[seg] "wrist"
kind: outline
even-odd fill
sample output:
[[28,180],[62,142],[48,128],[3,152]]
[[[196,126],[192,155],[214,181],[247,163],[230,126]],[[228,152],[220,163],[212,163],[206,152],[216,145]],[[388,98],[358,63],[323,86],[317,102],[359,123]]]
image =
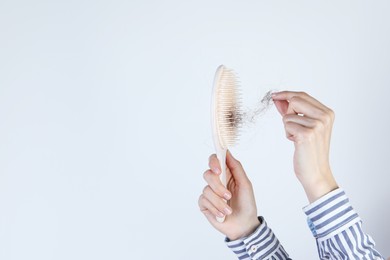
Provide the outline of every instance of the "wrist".
[[338,188],[338,185],[334,179],[333,176],[329,176],[326,178],[319,178],[307,183],[302,183],[304,189],[309,202],[310,203],[312,203],[330,192]]
[[261,221],[257,217],[247,225],[244,225],[247,227],[243,230],[240,230],[240,231],[229,234],[226,234],[227,238],[231,241],[237,240],[242,238],[247,237],[254,233],[259,226],[261,225]]

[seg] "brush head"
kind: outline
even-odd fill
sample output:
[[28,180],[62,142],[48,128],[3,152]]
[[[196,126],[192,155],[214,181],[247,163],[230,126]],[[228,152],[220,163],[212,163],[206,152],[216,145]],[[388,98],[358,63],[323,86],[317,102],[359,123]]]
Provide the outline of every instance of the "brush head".
[[232,146],[237,142],[242,121],[241,100],[241,96],[238,79],[233,70],[229,69],[222,65],[220,65],[217,69],[214,80],[212,100],[212,121],[214,137],[214,143],[217,149],[225,150]]

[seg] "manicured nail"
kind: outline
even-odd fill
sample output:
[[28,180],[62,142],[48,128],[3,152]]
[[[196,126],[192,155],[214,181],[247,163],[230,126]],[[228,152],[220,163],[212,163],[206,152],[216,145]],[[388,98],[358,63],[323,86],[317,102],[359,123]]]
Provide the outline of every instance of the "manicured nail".
[[227,200],[229,200],[231,198],[231,194],[227,192],[224,194],[224,198]]
[[231,209],[227,208],[225,208],[224,211],[227,215],[230,215],[232,213]]
[[221,172],[219,168],[213,168],[212,171],[217,174],[220,174]]
[[222,218],[222,217],[226,216],[221,212],[219,212],[218,211],[217,216]]

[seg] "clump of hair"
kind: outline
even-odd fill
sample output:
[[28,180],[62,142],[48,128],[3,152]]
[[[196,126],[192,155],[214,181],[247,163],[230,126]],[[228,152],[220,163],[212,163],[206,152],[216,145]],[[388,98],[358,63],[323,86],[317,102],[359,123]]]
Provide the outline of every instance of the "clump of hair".
[[252,109],[248,109],[240,115],[240,121],[242,125],[252,123],[250,124],[255,124],[258,117],[264,115],[269,109],[273,104],[272,96],[273,90],[269,90],[263,97],[260,101],[261,102],[257,103],[256,107]]

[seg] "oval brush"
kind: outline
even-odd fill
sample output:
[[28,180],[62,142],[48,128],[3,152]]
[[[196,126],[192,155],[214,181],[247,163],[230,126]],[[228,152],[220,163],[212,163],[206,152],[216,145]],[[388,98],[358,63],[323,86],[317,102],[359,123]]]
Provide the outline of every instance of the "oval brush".
[[[221,172],[220,177],[222,184],[226,187],[227,183],[226,176],[226,153],[228,148],[232,146],[237,142],[239,129],[241,122],[240,94],[238,81],[233,70],[227,68],[223,65],[219,65],[215,74],[212,95],[211,109],[212,127],[212,134],[217,157],[221,167]],[[217,217],[218,222],[224,222],[225,217],[221,218]]]

